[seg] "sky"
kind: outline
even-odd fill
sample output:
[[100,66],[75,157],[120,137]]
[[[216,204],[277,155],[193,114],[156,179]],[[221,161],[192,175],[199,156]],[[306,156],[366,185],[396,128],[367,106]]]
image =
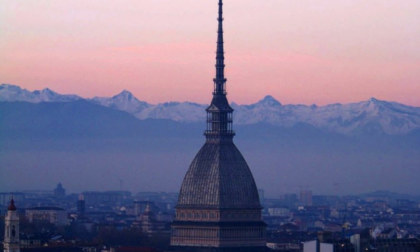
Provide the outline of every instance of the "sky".
[[[79,0],[67,1],[45,0],[3,0],[0,9],[0,82],[18,85],[29,90],[48,88],[60,93],[71,93],[86,97],[115,95],[125,89],[130,90],[138,99],[153,103],[176,101],[209,102],[213,85],[217,22],[217,0]],[[318,104],[359,102],[373,97],[384,100],[394,101],[420,107],[420,0],[225,0],[225,35],[227,88],[230,100],[242,104],[254,103],[269,93],[284,104]]]

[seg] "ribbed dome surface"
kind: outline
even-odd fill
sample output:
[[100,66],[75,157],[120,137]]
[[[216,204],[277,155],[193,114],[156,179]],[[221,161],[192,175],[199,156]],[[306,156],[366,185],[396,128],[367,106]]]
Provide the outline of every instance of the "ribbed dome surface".
[[194,159],[184,179],[179,196],[177,208],[214,208],[225,209],[240,208],[244,209],[249,208],[261,208],[258,192],[253,176],[244,158],[232,141],[221,143],[205,143]]

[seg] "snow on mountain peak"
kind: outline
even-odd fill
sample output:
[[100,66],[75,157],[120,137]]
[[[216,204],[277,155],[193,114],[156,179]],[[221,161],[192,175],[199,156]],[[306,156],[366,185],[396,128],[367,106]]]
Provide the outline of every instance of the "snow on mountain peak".
[[371,98],[366,102],[369,103],[376,105],[379,105],[387,103],[386,101],[379,100],[375,98],[371,97],[373,98]]
[[281,103],[275,99],[275,98],[270,95],[266,95],[263,99],[256,103],[257,104],[258,104],[269,106],[273,106],[271,107],[277,106],[281,106]]
[[[305,123],[320,129],[345,134],[357,134],[361,132],[382,132],[390,134],[404,134],[420,128],[420,108],[408,106],[394,102],[383,101],[373,98],[363,102],[347,104],[332,104],[324,106],[284,105],[268,94],[255,104],[247,105],[238,105],[232,102],[232,106],[235,110],[234,116],[236,124],[244,124],[265,123],[285,127],[290,127],[299,123]],[[154,105],[138,100],[130,91],[124,90],[120,93],[111,97],[95,97],[87,101],[127,112],[140,119],[167,119],[182,122],[204,122],[206,105],[187,102],[171,102]],[[10,84],[1,84],[0,89],[0,101],[23,101],[37,103],[45,101],[54,102],[72,101],[83,98],[73,95],[61,95],[47,88],[40,91],[32,92]]]
[[1,84],[0,86],[0,90],[9,90],[18,91],[23,90],[18,86],[10,84]]
[[130,92],[124,89],[122,92],[114,96],[110,97],[95,97],[89,100],[97,104],[108,107],[114,108],[120,110],[125,111],[131,114],[135,114],[144,109],[150,106],[151,105],[147,103],[139,100]]
[[379,100],[375,98],[370,98],[369,100],[362,102],[356,104],[359,104],[363,107],[359,108],[361,109],[372,114],[380,115],[379,114],[380,112],[385,110],[389,109],[389,103],[385,101]]
[[112,97],[113,98],[122,97],[127,99],[131,99],[135,98],[136,99],[132,93],[131,92],[124,89],[122,92]]
[[59,96],[61,95],[57,93],[48,88],[45,88],[41,90],[40,93],[45,95],[54,96]]
[[8,84],[2,84],[0,87],[0,101],[24,101],[31,102],[34,98],[34,94],[25,89],[21,89],[19,86]]
[[79,100],[82,98],[75,95],[62,95],[57,93],[53,91],[48,88],[41,90],[36,90],[32,92],[25,89],[20,88],[19,86],[7,84],[2,84],[0,87],[0,101],[19,101],[35,103],[44,102],[65,102]]

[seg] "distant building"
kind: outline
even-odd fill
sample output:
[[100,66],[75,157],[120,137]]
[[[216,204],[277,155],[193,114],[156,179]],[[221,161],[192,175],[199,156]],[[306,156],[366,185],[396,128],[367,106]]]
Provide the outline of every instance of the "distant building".
[[131,195],[131,193],[127,191],[110,191],[106,192],[83,192],[84,201],[87,206],[94,206],[102,204],[121,204],[124,198],[132,196]]
[[146,235],[151,236],[158,233],[160,234],[165,233],[170,233],[170,229],[169,222],[165,222],[159,221],[157,220],[155,215],[152,211],[152,210],[149,203],[145,210],[139,217],[140,224],[142,230]]
[[389,203],[391,199],[389,196],[366,196],[365,199],[366,202],[375,202],[379,201]]
[[300,204],[303,206],[311,206],[313,205],[312,198],[312,191],[306,191],[304,190],[300,192]]
[[318,239],[311,241],[305,242],[303,248],[304,246],[303,252],[354,252],[354,245],[348,240],[334,239],[332,238],[332,234],[329,232],[324,232],[320,231],[322,232],[318,232]]
[[346,241],[338,242],[320,242],[319,240],[315,240],[313,241],[305,242],[303,252],[354,252],[354,249],[352,244]]
[[24,252],[26,248],[38,248],[42,247],[42,240],[40,235],[29,234],[21,234],[20,237],[20,243],[21,251],[23,251]]
[[260,203],[263,207],[265,204],[265,191],[262,189],[258,189],[259,199],[260,199]]
[[287,207],[271,207],[267,209],[270,216],[287,217],[290,215],[290,209]]
[[281,225],[278,230],[279,230],[291,233],[292,232],[299,231],[300,227],[293,223],[286,223],[282,225]]
[[37,207],[33,208],[27,209],[25,215],[29,222],[47,222],[58,226],[62,226],[67,225],[68,221],[68,215],[67,211],[61,208],[55,207]]
[[331,209],[330,216],[332,218],[339,219],[341,220],[345,218],[351,218],[353,214],[352,213],[351,211],[345,210],[341,210],[333,209],[332,211]]
[[101,252],[162,252],[164,251],[160,250],[150,247],[128,247],[124,246],[124,247],[114,247],[107,249],[102,249]]
[[60,182],[54,190],[54,197],[59,198],[64,198],[66,194],[65,191],[65,190],[62,185]]
[[18,210],[17,209],[14,203],[13,197],[10,201],[10,205],[9,205],[7,213],[5,217],[5,234],[3,243],[4,247],[4,252],[20,252],[19,228],[19,216],[16,210]]
[[84,195],[82,194],[80,194],[77,203],[77,210],[78,218],[83,218],[85,213],[85,204]]
[[30,199],[34,199],[43,198],[47,197],[54,196],[54,194],[53,190],[26,190],[22,192],[25,194],[25,198]]
[[386,229],[379,234],[377,236],[378,239],[389,239],[396,238],[397,234],[397,230],[394,228],[388,228]]
[[369,250],[370,246],[370,238],[371,240],[370,232],[368,228],[366,228],[357,233],[353,234],[350,238],[350,242],[353,244],[354,248],[354,252],[363,252]]
[[339,199],[339,197],[338,196],[330,195],[313,195],[312,198],[313,205],[319,206],[332,205],[336,204],[336,203]]
[[283,194],[281,198],[284,204],[288,206],[289,208],[293,208],[295,207],[297,202],[298,202],[298,196],[295,194]]
[[400,208],[416,208],[418,204],[417,202],[411,200],[403,199],[397,199],[395,202],[397,207]]
[[358,227],[365,228],[372,228],[376,225],[375,221],[371,218],[360,218],[362,219],[358,219],[357,224]]
[[420,241],[417,239],[376,239],[372,241],[370,245],[371,251],[380,252],[416,252],[420,251]]
[[295,251],[301,251],[299,244],[288,243],[282,242],[267,242],[267,247],[273,250],[288,251],[286,252]]
[[145,212],[145,211],[148,206],[151,210],[151,211],[155,212],[159,210],[157,206],[156,206],[154,202],[148,201],[143,201],[135,200],[134,203],[134,214],[137,216]]

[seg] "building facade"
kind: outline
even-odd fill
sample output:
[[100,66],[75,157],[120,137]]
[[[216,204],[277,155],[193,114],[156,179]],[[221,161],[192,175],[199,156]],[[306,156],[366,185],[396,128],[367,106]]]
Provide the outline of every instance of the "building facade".
[[216,59],[216,76],[214,80],[213,98],[210,105],[207,109],[207,128],[205,132],[206,141],[192,162],[182,184],[176,208],[176,215],[175,220],[172,224],[171,243],[172,248],[177,251],[250,251],[254,252],[266,250],[266,224],[262,221],[261,206],[258,191],[252,174],[244,158],[233,142],[234,132],[232,127],[233,121],[232,115],[233,111],[227,100],[224,56],[223,25],[223,2],[219,0],[218,31]]
[[80,195],[79,195],[77,203],[77,210],[78,218],[83,218],[85,214],[85,204],[84,195],[82,194]]
[[271,207],[267,209],[270,216],[286,217],[290,216],[290,209],[286,207]]
[[61,208],[55,207],[34,207],[36,208],[31,208],[26,210],[25,214],[28,221],[32,223],[33,222],[46,222],[59,226],[63,226],[68,224],[68,214],[66,210]]
[[83,196],[86,206],[95,206],[103,204],[120,204],[122,203],[124,198],[129,197],[131,197],[131,193],[127,191],[108,191],[106,192],[82,192]]
[[304,190],[300,192],[300,204],[303,206],[312,206],[312,191]]

